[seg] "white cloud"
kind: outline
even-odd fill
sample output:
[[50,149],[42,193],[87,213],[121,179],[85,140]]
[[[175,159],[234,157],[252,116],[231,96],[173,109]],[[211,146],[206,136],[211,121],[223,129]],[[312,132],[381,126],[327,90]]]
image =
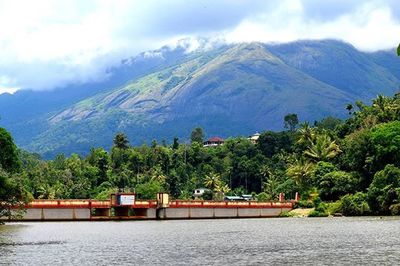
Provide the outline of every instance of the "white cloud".
[[[288,0],[274,1],[255,0],[251,1],[239,0],[208,0],[196,1],[174,0],[165,1],[147,0],[121,0],[117,1],[97,0],[41,0],[33,1],[11,0],[0,0],[0,91],[11,88],[51,89],[69,84],[98,80],[105,77],[104,73],[107,68],[118,63],[122,59],[143,51],[154,49],[183,37],[192,37],[201,36],[210,37],[218,42],[223,38],[230,42],[254,41],[271,42],[286,42],[301,39],[312,39],[335,38],[349,42],[361,49],[370,51],[395,47],[399,40],[396,33],[400,32],[399,15],[396,1],[390,0],[363,1],[349,0],[344,1]],[[186,44],[189,50],[208,46],[191,38]]]
[[14,94],[18,89],[19,88],[0,88],[0,95],[6,93],[10,94]]
[[[368,3],[362,5],[351,14],[344,14],[337,16],[334,20],[326,21],[311,20],[304,16],[302,6],[295,5],[295,8],[291,5],[292,1],[287,1],[270,16],[262,16],[258,18],[245,19],[240,25],[233,30],[226,33],[226,39],[230,42],[246,42],[250,41],[273,42],[288,42],[303,39],[325,39],[329,38],[338,39],[351,43],[358,49],[366,51],[373,51],[393,48],[398,44],[399,38],[395,33],[400,32],[400,24],[394,17],[391,9],[387,6]],[[298,5],[300,1],[295,1]]]

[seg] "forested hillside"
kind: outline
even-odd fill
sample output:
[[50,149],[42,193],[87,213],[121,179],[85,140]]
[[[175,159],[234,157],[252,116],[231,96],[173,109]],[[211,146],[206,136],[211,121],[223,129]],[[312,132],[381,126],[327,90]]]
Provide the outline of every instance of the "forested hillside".
[[[102,148],[92,148],[85,158],[76,154],[67,157],[60,155],[50,161],[43,161],[38,156],[21,150],[16,155],[11,139],[6,131],[2,129],[2,146],[0,154],[1,182],[14,185],[16,191],[22,191],[35,198],[107,198],[110,193],[122,188],[126,191],[136,191],[139,198],[154,198],[157,192],[166,191],[174,198],[191,199],[193,190],[200,187],[208,187],[213,193],[207,196],[218,200],[221,194],[230,195],[253,194],[256,200],[275,200],[279,192],[283,192],[289,197],[293,197],[295,192],[300,192],[301,198],[300,206],[315,206],[315,211],[310,215],[323,216],[337,212],[347,215],[386,214],[400,214],[400,93],[391,97],[379,96],[373,100],[372,105],[366,105],[359,101],[346,107],[349,119],[342,120],[329,116],[317,121],[314,125],[307,123],[298,123],[297,117],[294,113],[285,117],[287,130],[279,132],[266,131],[261,133],[258,143],[254,144],[246,138],[228,138],[223,145],[214,147],[203,147],[204,132],[198,128],[192,131],[190,144],[181,143],[178,138],[174,138],[171,145],[154,141],[149,145],[131,146],[127,137],[122,132],[114,136],[112,149],[108,151]],[[3,189],[1,193],[4,200],[7,191]],[[7,149],[3,148],[3,143],[8,143]]]

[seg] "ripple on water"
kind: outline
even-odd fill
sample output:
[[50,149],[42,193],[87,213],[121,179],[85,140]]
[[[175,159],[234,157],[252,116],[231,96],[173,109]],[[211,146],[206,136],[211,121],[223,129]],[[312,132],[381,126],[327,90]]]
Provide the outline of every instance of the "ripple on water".
[[343,265],[366,264],[397,264],[400,256],[400,218],[381,219],[373,217],[362,217],[361,218],[249,219],[165,221],[110,222],[28,223],[7,225],[15,228],[5,231],[0,229],[0,255],[2,263],[16,265],[106,265],[111,264],[130,265],[202,265],[206,264],[221,265],[260,265],[271,264],[276,265],[291,264],[330,265],[339,264]]

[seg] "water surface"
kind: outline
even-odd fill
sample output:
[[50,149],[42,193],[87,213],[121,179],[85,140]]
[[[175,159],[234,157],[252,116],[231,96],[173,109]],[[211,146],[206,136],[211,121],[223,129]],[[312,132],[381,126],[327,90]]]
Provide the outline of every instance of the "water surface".
[[9,265],[185,265],[291,265],[322,265],[387,264],[394,265],[399,263],[400,253],[400,218],[361,217],[359,218],[294,218],[248,219],[200,220],[166,221],[78,222],[13,223],[0,227],[0,264]]

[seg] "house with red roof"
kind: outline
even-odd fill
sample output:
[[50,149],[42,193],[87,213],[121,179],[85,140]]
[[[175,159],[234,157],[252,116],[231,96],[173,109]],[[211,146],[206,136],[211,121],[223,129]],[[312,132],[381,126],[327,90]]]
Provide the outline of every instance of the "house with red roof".
[[203,146],[206,147],[210,147],[219,146],[224,144],[224,139],[223,139],[219,137],[213,137],[209,139],[203,143]]

